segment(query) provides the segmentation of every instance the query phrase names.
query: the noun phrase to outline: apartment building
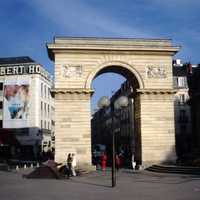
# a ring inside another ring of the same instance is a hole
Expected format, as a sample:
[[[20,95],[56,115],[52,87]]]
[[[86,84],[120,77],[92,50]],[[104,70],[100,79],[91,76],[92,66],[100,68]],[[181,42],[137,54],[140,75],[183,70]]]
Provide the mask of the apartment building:
[[[42,65],[36,62],[29,57],[11,57],[9,58],[0,58],[0,142],[2,137],[3,138],[15,137],[18,144],[9,144],[9,140],[1,143],[1,147],[5,146],[9,147],[10,153],[10,157],[14,157],[18,154],[23,154],[24,157],[32,155],[37,158],[41,151],[49,151],[53,146],[52,138],[54,138],[54,100],[51,95],[51,89],[53,86],[53,81],[52,77]]]

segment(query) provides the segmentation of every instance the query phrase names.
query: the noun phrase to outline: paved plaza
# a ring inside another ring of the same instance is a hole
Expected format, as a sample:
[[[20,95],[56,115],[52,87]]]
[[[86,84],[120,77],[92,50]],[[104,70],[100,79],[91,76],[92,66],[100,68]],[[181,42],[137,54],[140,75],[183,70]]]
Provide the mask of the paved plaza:
[[[0,200],[43,200],[47,199],[50,200],[62,200],[66,199],[73,200],[83,199],[81,200],[110,199],[108,200],[116,199],[129,200],[127,199],[146,200],[153,200],[157,199],[168,200],[199,200],[200,192],[200,177],[198,176],[175,175],[169,174],[160,174],[143,171],[132,173],[132,171],[123,169],[117,174],[117,186],[114,188],[111,187],[111,182],[110,171],[108,171],[106,175],[102,175],[102,171],[95,172],[79,177],[75,177],[68,179],[57,180],[55,179],[27,179],[22,177],[23,174],[26,174],[31,171],[27,169],[16,172],[8,172],[0,171]]]

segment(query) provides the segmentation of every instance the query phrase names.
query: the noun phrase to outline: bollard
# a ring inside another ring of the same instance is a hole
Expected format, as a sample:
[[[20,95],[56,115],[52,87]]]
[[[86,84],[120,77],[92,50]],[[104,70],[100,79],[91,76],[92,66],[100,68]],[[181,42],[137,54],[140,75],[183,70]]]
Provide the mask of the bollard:
[[[32,162],[30,168],[33,168],[33,164]]]
[[[16,165],[16,171],[19,171],[19,167],[20,166]]]
[[[24,169],[28,168],[27,167],[25,163],[24,165]]]
[[[39,163],[37,161],[37,166],[35,167],[39,167]]]

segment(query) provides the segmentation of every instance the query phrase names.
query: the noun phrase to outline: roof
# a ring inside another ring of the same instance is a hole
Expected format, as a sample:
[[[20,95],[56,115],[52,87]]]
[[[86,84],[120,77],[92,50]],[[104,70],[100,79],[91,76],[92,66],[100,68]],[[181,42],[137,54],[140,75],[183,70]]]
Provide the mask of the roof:
[[[35,61],[29,57],[27,56],[22,56],[20,57],[8,57],[0,58],[0,65],[9,64],[18,64],[31,63],[35,63]]]
[[[95,41],[97,40],[101,41],[99,40],[113,41],[111,40],[124,41],[133,41],[131,40],[138,41],[146,41],[144,40],[149,41],[170,41],[171,43],[172,39],[168,38],[143,38],[127,37],[82,37],[66,36],[54,36],[54,41],[59,40],[95,40]]]

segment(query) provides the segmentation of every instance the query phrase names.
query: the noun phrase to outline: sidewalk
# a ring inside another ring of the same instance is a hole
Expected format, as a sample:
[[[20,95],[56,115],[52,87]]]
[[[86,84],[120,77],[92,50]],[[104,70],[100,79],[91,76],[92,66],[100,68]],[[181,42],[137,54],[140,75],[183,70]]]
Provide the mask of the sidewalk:
[[[144,171],[135,173],[131,170],[126,170],[122,169],[117,175],[117,186],[114,188],[111,187],[111,176],[110,171],[107,171],[106,175],[102,175],[101,171],[94,172],[80,177],[73,177],[68,180],[66,179],[62,180],[50,179],[26,179],[22,178],[22,174],[27,173],[29,169],[25,170],[22,170],[18,172],[6,172],[0,171],[0,200],[46,200],[44,199],[52,200],[80,200],[100,200],[104,199],[114,200],[118,199],[123,200],[153,200],[157,199],[168,200],[199,200],[200,192],[200,177],[194,176],[160,174],[156,174]]]

